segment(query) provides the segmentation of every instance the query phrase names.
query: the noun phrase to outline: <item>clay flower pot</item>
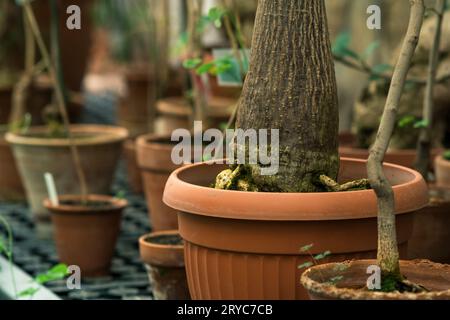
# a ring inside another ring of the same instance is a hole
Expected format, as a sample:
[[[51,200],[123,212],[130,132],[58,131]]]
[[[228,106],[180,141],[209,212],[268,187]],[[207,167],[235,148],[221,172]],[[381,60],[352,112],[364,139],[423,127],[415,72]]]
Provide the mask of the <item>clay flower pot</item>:
[[[151,86],[152,84],[150,75],[148,73],[149,68],[144,65],[139,72],[133,68],[130,71],[126,73],[127,93],[125,97],[121,99],[118,109],[118,124],[129,131],[130,137],[135,138],[140,135],[145,134],[152,131],[155,114],[155,100],[152,94]]]
[[[359,260],[339,264],[333,263],[316,266],[309,269],[302,275],[301,282],[308,291],[309,295],[312,300],[431,300],[450,299],[450,266],[430,262],[425,260],[407,261],[401,261],[401,269],[403,274],[408,280],[426,287],[430,292],[416,294],[412,293],[389,293],[369,291],[366,287],[366,283],[368,279],[367,268],[378,263],[374,260]],[[343,277],[336,285],[329,282],[335,277]]]
[[[48,199],[44,200],[44,205],[51,213],[52,220],[54,224],[54,237],[59,259],[60,261],[69,265],[76,265],[80,267],[82,277],[94,277],[108,275],[117,240],[119,234],[122,214],[123,209],[127,206],[127,201],[107,196],[95,195],[89,195],[87,205],[81,203],[81,197],[73,195],[59,196],[60,204],[56,206],[51,204]]]
[[[450,189],[446,188],[441,188],[434,186],[429,186],[430,190],[430,202],[428,206],[418,211],[415,218],[413,234],[409,243],[408,252],[409,259],[425,259],[440,263],[450,263],[450,200]]]
[[[142,260],[145,264],[148,272],[149,280],[153,290],[153,294],[156,300],[186,300],[190,298],[187,283],[184,260],[184,250],[183,241],[177,231],[164,231],[162,232],[157,232],[142,236],[139,240],[140,254]]]
[[[146,199],[149,210],[149,217],[151,226],[153,231],[168,230],[178,229],[176,211],[164,204],[162,200],[165,184],[171,172],[180,166],[172,163],[171,156],[172,148],[174,143],[170,142],[170,137],[166,136],[152,135],[145,135],[138,138],[136,143],[137,147],[137,154],[138,164],[140,168],[144,185]]]
[[[259,193],[218,190],[208,187],[225,165],[203,163],[186,166],[173,172],[166,185],[163,202],[179,211],[178,218],[180,234],[185,241],[185,251],[186,267],[190,292],[193,299],[308,299],[307,293],[299,282],[301,272],[297,267],[311,258],[307,255],[300,253],[300,248],[313,243],[312,254],[332,251],[329,261],[371,258],[376,257],[377,241],[377,201],[373,190],[331,193]],[[410,169],[385,163],[385,172],[394,186],[397,218],[397,233],[401,254],[405,257],[408,241],[412,233],[414,212],[428,204],[427,187],[420,174]],[[340,181],[349,181],[366,176],[366,161],[346,158],[341,160]]]
[[[0,201],[17,201],[24,200],[25,196],[25,192],[19,175],[18,171],[11,148],[4,138],[4,134],[0,129],[0,162],[1,166],[0,181]]]
[[[128,182],[132,191],[139,194],[143,192],[143,185],[141,173],[137,163],[136,148],[136,142],[132,139],[128,139],[124,144],[124,155],[126,163],[127,171]]]
[[[446,160],[443,156],[436,156],[434,164],[435,164],[436,183],[437,187],[450,188],[450,161]]]
[[[38,227],[38,235],[45,237],[50,236],[50,217],[47,210],[43,207],[42,202],[48,196],[43,176],[47,172],[52,173],[59,194],[76,194],[80,193],[69,144],[69,140],[65,138],[50,138],[46,136],[47,127],[33,127],[24,135],[10,133],[6,134],[6,139],[12,147],[14,155],[33,215]],[[122,149],[122,143],[127,137],[127,129],[116,127],[93,125],[72,125],[71,129],[79,152],[82,166],[86,176],[89,192],[95,194],[108,194]]]

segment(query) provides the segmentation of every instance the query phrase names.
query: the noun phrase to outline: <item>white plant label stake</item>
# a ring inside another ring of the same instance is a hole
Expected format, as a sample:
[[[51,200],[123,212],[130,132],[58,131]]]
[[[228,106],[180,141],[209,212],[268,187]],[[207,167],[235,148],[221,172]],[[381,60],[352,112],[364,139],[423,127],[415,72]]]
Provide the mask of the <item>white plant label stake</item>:
[[[44,174],[44,177],[48,193],[50,201],[53,204],[51,205],[58,206],[59,204],[59,202],[55,184],[54,179],[52,174],[47,172],[47,173]]]

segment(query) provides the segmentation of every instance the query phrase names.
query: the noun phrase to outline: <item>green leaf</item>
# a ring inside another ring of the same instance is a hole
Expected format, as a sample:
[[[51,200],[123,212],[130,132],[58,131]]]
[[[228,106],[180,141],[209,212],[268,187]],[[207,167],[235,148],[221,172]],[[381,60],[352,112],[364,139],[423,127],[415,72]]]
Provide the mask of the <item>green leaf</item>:
[[[348,269],[350,267],[346,264],[344,264],[340,263],[342,264],[337,264],[333,269],[333,271],[338,272],[342,272]]]
[[[307,252],[312,248],[314,247],[314,244],[310,244],[306,245],[300,248],[300,252]]]
[[[329,284],[333,284],[333,285],[339,282],[339,281],[343,280],[344,277],[342,276],[336,276],[332,278],[328,281]]]
[[[22,291],[18,294],[18,297],[21,298],[32,296],[38,292],[40,288],[35,288],[31,287]]]
[[[218,7],[214,7],[210,9],[208,13],[208,17],[211,22],[213,22],[216,28],[221,28],[222,24],[222,20],[223,16],[228,12],[222,8]]]
[[[385,72],[393,69],[393,67],[391,65],[387,64],[379,64],[372,67],[372,72],[375,73],[375,74],[370,77],[370,80],[376,80],[380,78],[377,74],[381,74],[385,73]]]
[[[449,162],[450,160],[450,150],[446,150],[448,151],[445,151],[443,155],[444,159],[448,160]]]
[[[58,264],[46,272],[46,273],[36,276],[35,281],[40,284],[44,284],[53,281],[58,280],[66,278],[65,277],[68,273],[68,269],[67,265],[63,264]]]
[[[192,59],[187,59],[184,61],[183,62],[183,67],[187,69],[194,69],[198,67],[202,62],[202,59],[198,58],[194,58]]]
[[[349,32],[343,32],[338,35],[332,48],[332,53],[338,56],[345,56],[345,50],[349,47],[351,40],[351,36]]]
[[[200,75],[210,72],[215,66],[213,62],[211,62],[203,64],[196,69],[196,73]]]
[[[326,252],[319,254],[315,256],[314,257],[315,260],[320,260],[324,259],[330,255],[331,255],[331,252],[330,251],[326,251]]]
[[[314,265],[313,263],[308,261],[309,262],[306,262],[298,266],[298,269],[305,269],[310,267]]]
[[[398,127],[401,128],[405,128],[413,125],[416,121],[416,117],[415,117],[411,115],[407,115],[403,117],[398,121]]]
[[[421,121],[417,121],[414,125],[414,127],[415,129],[426,128],[429,126],[429,121],[425,120],[419,120]]]
[[[371,43],[370,43],[366,49],[365,50],[363,54],[363,59],[367,59],[371,56],[372,56],[375,51],[380,47],[380,43],[379,41],[375,41]]]

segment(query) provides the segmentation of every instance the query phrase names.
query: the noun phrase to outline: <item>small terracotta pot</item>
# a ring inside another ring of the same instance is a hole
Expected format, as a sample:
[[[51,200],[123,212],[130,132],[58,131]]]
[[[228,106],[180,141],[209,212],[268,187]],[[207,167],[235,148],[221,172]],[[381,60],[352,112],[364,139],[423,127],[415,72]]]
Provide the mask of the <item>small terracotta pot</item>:
[[[171,154],[173,145],[170,141],[170,137],[166,136],[152,135],[145,135],[138,138],[136,143],[137,149],[137,156],[138,164],[140,168],[144,185],[146,199],[149,210],[149,217],[151,226],[153,231],[168,230],[178,229],[176,211],[164,204],[162,200],[165,184],[171,172],[181,166],[173,164],[171,158]]]
[[[124,155],[126,163],[128,180],[131,190],[135,193],[139,194],[143,192],[143,185],[141,173],[137,163],[136,148],[136,142],[132,139],[128,139],[124,144]]]
[[[142,236],[139,240],[140,253],[142,261],[146,264],[149,280],[153,290],[153,294],[156,300],[185,300],[190,299],[186,276],[184,260],[184,247],[178,231],[165,231],[161,232],[157,232]]]
[[[43,176],[47,171],[53,175],[57,189],[60,194],[76,194],[80,193],[76,172],[74,168],[72,155],[69,146],[69,140],[64,138],[46,138],[47,127],[31,127],[26,135],[7,133],[5,138],[12,147],[14,155],[33,215],[37,225],[38,236],[45,238],[51,235],[50,217],[47,210],[43,207],[42,202],[47,197],[47,192]],[[78,147],[81,162],[87,180],[88,192],[94,194],[109,194],[116,167],[122,151],[122,143],[127,137],[127,130],[119,127],[115,127],[95,125],[72,125],[71,130],[75,138],[75,142]]]
[[[301,273],[298,266],[310,259],[309,255],[300,253],[300,247],[313,243],[312,253],[316,254],[331,251],[330,261],[342,261],[350,259],[372,258],[376,257],[377,241],[377,200],[373,190],[331,193],[273,193],[226,191],[208,187],[225,165],[215,165],[211,163],[203,163],[183,167],[174,171],[167,182],[164,194],[164,202],[175,210],[179,210],[178,218],[180,234],[185,241],[185,256],[189,287],[192,299],[307,299],[307,294],[299,282]],[[398,241],[402,257],[406,254],[407,243],[412,233],[414,212],[428,203],[427,187],[420,174],[410,169],[386,163],[383,169],[393,184],[396,203]],[[366,177],[366,161],[342,158],[340,170],[340,182]]]
[[[387,163],[391,163],[407,167],[413,169],[415,168],[415,163],[417,154],[416,150],[410,149],[404,150],[388,150],[385,156],[384,161]],[[360,159],[368,159],[369,155],[369,150],[367,149],[356,148],[348,146],[340,146],[339,149],[339,153],[341,157],[344,157]],[[434,159],[443,151],[440,149],[432,149],[432,159],[431,166],[434,166]]]
[[[170,97],[168,98],[162,99],[157,102],[157,110],[159,114],[155,124],[155,133],[162,135],[170,135],[175,129],[182,128],[189,129],[192,127],[191,123],[192,109],[185,98],[181,97]],[[209,121],[208,126],[212,128],[219,128],[221,123],[227,122],[233,110],[234,105],[237,103],[237,100],[232,98],[212,96],[209,100],[209,107],[207,111],[207,116]]]
[[[408,247],[408,253],[409,259],[425,259],[441,263],[450,263],[450,189],[430,186],[430,202],[428,206],[418,211],[415,217],[415,221],[414,225],[413,234]]]
[[[94,277],[108,275],[117,240],[119,234],[122,214],[123,209],[127,206],[127,201],[107,196],[93,195],[88,195],[88,202],[96,202],[100,204],[93,206],[80,205],[81,197],[77,195],[59,196],[60,205],[52,205],[48,199],[44,200],[44,205],[51,213],[52,220],[54,224],[54,237],[60,262],[70,265],[76,265],[80,267],[82,277]],[[68,201],[76,202],[74,204],[64,204]]]
[[[442,157],[444,156],[436,156],[434,164],[435,164],[436,184],[439,187],[446,188],[450,188],[450,161],[447,160]]]
[[[425,260],[407,261],[401,261],[401,272],[408,280],[425,287],[431,291],[429,292],[416,294],[412,293],[392,293],[376,292],[365,289],[367,280],[369,276],[367,270],[369,266],[377,265],[377,260],[360,260],[356,261],[348,261],[341,264],[333,263],[316,266],[309,269],[301,276],[301,283],[308,291],[309,295],[312,300],[433,300],[450,299],[450,266],[430,262]],[[330,280],[335,277],[343,277],[336,285],[331,284]],[[340,267],[345,265],[345,269]],[[365,288],[363,289],[353,289],[355,288]]]
[[[140,71],[132,70],[126,73],[127,93],[126,97],[122,98],[119,104],[118,113],[118,124],[129,131],[130,137],[135,138],[140,135],[153,131],[153,124],[156,112],[155,107],[156,99],[152,96],[151,83],[151,78],[148,73],[148,67]]]

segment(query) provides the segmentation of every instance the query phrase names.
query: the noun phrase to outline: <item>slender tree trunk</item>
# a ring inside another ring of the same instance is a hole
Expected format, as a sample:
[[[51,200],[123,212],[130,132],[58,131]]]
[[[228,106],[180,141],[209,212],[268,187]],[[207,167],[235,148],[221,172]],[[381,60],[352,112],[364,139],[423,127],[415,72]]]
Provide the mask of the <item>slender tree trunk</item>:
[[[421,173],[425,180],[428,180],[428,174],[430,166],[430,160],[431,154],[433,118],[434,106],[434,98],[433,94],[436,81],[437,70],[439,63],[439,51],[441,40],[443,17],[446,4],[446,0],[436,0],[436,13],[437,17],[436,22],[436,27],[434,34],[433,44],[430,51],[428,73],[427,83],[425,93],[423,111],[423,119],[425,122],[426,126],[421,129],[417,149],[416,169]]]
[[[382,277],[393,277],[400,281],[401,278],[399,260],[399,255],[397,243],[394,195],[392,187],[385,175],[383,169],[383,160],[395,127],[399,103],[403,90],[411,63],[418,41],[423,20],[424,10],[423,0],[410,0],[411,8],[410,19],[406,36],[394,72],[376,140],[371,150],[367,166],[368,175],[370,183],[376,194],[378,199],[378,263],[382,271]]]
[[[338,131],[338,108],[336,82],[330,44],[324,0],[259,0],[252,45],[252,58],[238,109],[237,128],[248,129],[280,129],[280,166],[277,176],[260,176],[258,166],[250,166],[253,177],[260,190],[267,191],[296,192],[313,192],[319,190],[314,182],[322,173],[336,180],[338,174],[339,164],[337,135]]]

